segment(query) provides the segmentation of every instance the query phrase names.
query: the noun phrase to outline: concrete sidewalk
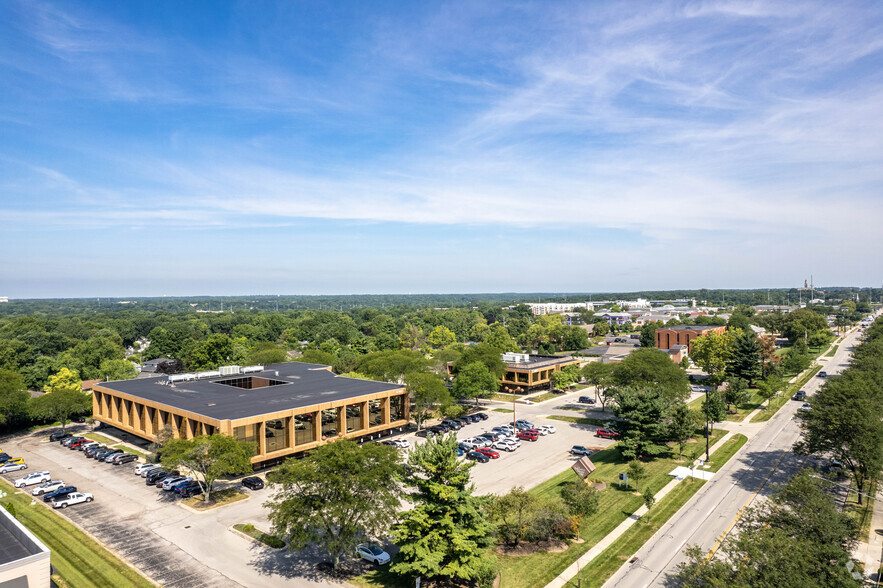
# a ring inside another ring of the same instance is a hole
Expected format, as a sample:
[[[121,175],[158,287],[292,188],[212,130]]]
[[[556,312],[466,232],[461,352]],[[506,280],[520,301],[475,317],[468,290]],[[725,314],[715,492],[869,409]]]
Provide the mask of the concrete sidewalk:
[[[864,565],[865,578],[879,585],[882,579],[878,572],[883,562],[883,485],[878,485],[874,503],[874,508],[870,525],[869,535],[861,540],[853,553],[853,557]]]

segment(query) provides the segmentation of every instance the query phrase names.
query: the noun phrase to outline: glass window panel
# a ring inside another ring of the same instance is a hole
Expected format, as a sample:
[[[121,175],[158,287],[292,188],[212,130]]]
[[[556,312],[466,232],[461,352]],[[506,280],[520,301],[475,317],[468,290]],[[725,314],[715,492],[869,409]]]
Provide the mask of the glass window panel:
[[[295,445],[301,445],[311,443],[314,441],[314,429],[315,413],[311,414],[298,415],[294,417],[295,425]]]
[[[347,432],[355,431],[362,429],[361,419],[362,409],[362,404],[354,404],[346,407],[346,420],[347,424],[346,428]]]
[[[322,436],[327,437],[332,437],[337,435],[338,429],[338,416],[339,408],[332,408],[330,409],[326,409],[322,411]]]
[[[277,419],[265,422],[265,451],[269,453],[287,448],[288,423],[288,419]]]
[[[371,400],[368,402],[369,410],[369,426],[373,427],[381,425],[383,421],[382,408],[382,400]]]
[[[404,420],[405,416],[405,395],[390,397],[390,421]]]

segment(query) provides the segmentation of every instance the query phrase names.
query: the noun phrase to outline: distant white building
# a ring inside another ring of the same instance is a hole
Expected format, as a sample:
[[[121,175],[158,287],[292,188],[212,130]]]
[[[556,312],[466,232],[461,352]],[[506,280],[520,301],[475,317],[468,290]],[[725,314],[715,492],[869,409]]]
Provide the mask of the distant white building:
[[[3,296],[1,297],[0,298],[0,303],[5,302],[9,302],[9,300],[8,296]]]
[[[594,310],[594,304],[590,302],[574,303],[553,303],[528,303],[533,315],[537,316],[542,315],[557,314],[573,312],[577,309],[582,308],[589,310]]]

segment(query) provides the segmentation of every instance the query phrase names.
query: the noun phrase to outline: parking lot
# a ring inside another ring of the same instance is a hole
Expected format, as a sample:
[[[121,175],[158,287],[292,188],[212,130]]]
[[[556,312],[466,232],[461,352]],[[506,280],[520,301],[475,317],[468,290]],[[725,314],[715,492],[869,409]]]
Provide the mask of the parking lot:
[[[263,530],[271,529],[263,504],[269,497],[269,490],[243,491],[250,495],[248,499],[201,513],[182,507],[172,494],[145,484],[145,480],[133,473],[137,462],[116,466],[86,458],[81,451],[69,449],[47,439],[52,430],[39,432],[6,440],[0,445],[11,455],[25,458],[29,469],[2,475],[10,482],[31,472],[47,470],[53,479],[59,479],[95,496],[94,502],[70,506],[63,513],[163,586],[178,587],[258,586],[271,584],[285,586],[337,586],[315,572],[316,556],[269,549],[230,531],[233,524],[250,523]],[[540,437],[536,442],[524,441],[514,453],[500,452],[500,458],[474,465],[472,474],[477,494],[503,493],[515,486],[532,487],[570,467],[576,459],[568,453],[572,444],[607,448],[612,442],[594,436],[595,427],[548,419],[551,414],[603,417],[583,411],[561,410],[564,406],[590,408],[575,402],[581,393],[574,392],[539,404],[516,406],[517,418],[557,427],[557,433]],[[493,408],[512,408],[504,403],[488,403],[484,408],[489,420],[468,425],[456,433],[459,439],[476,436],[513,420],[511,413],[494,412]],[[74,434],[90,431],[91,427],[79,425],[71,429]],[[425,440],[410,434],[405,436],[414,444]],[[29,494],[36,486],[21,489]]]

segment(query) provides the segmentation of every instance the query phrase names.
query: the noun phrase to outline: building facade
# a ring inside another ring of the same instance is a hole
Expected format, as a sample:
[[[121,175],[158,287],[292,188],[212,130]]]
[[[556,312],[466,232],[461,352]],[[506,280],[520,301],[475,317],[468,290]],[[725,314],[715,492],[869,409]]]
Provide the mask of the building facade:
[[[502,359],[507,365],[506,371],[501,379],[501,390],[505,392],[526,392],[543,388],[551,388],[551,378],[554,373],[569,365],[579,365],[579,359],[570,357],[549,356],[514,353],[504,353]]]
[[[327,441],[342,437],[358,439],[376,437],[409,424],[409,400],[405,388],[399,385],[337,376],[328,366],[292,362],[267,366],[229,366],[216,371],[104,383],[93,386],[93,415],[96,420],[149,441],[156,441],[159,432],[166,426],[175,438],[190,438],[217,433],[228,435],[242,441],[255,443],[256,453],[251,462],[256,465],[279,460],[314,448]]]
[[[692,343],[695,339],[712,332],[721,334],[726,331],[726,325],[714,326],[681,325],[679,326],[667,327],[656,329],[655,333],[656,347],[662,350],[668,350],[677,345],[687,345],[688,351],[692,351]]]
[[[2,506],[0,506],[0,586],[14,588],[48,588],[53,585],[51,581],[51,568],[50,561],[51,553],[48,548]]]

